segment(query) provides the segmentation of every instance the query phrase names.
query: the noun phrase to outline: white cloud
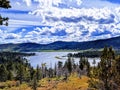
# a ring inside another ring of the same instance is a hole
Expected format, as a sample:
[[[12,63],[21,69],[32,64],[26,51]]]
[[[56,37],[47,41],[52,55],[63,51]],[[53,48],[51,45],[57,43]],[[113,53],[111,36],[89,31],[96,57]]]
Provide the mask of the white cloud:
[[[0,41],[2,44],[5,43],[17,43],[16,40],[18,40],[22,37],[21,36],[20,34],[10,33],[6,31],[2,30],[0,30]]]
[[[6,16],[6,15],[10,18],[8,27],[2,26],[0,31],[0,35],[4,37],[0,38],[1,41],[5,39],[6,38],[10,38],[6,40],[3,42],[15,42],[13,41],[20,42],[33,42],[44,43],[48,43],[56,41],[84,41],[93,40],[115,36],[120,35],[120,9],[120,5],[110,3],[106,1],[96,0],[90,1],[92,0],[16,0],[18,1],[14,0],[10,2],[12,2],[12,9],[10,10],[17,10],[22,11],[20,10],[26,11],[30,11],[27,13],[16,13],[12,12],[7,14],[3,12],[1,13]],[[13,34],[13,31],[19,30],[17,29],[22,29],[18,32],[20,33],[14,32]],[[9,40],[11,38],[15,40]],[[99,3],[99,5],[97,4],[95,3]]]
[[[17,39],[21,37],[22,36],[12,33],[7,33],[4,38],[7,39]]]
[[[54,5],[59,6],[59,4],[60,4],[73,5],[71,4],[81,5],[82,1],[83,0],[34,0],[35,2],[39,2],[39,7],[43,8],[47,7],[50,8]]]
[[[32,1],[30,0],[23,0],[23,2],[25,2],[27,6],[31,6]]]
[[[118,8],[120,7],[112,8],[112,9],[107,7],[101,8],[80,8],[82,9],[75,8],[63,9],[59,9],[55,7],[53,8],[50,9],[52,10],[43,9],[43,11],[40,10],[42,9],[35,10],[35,13],[34,12],[30,14],[36,14],[39,16],[40,13],[40,16],[43,15],[42,17],[44,21],[41,23],[45,23],[46,25],[50,25],[54,27],[55,28],[49,29],[48,30],[48,31],[55,32],[56,32],[56,26],[60,26],[64,28],[66,32],[67,33],[71,35],[65,37],[71,37],[73,38],[68,38],[70,39],[64,37],[64,41],[65,40],[73,41],[71,40],[81,41],[102,38],[106,38],[107,36],[111,37],[113,35],[107,35],[107,34],[105,35],[97,36],[93,38],[91,37],[92,33],[96,31],[97,29],[99,33],[100,32],[104,33],[106,30],[110,32],[115,35],[115,33],[119,32],[120,30],[116,29],[113,30],[110,26],[113,25],[117,26],[116,25],[117,22],[118,24],[120,20],[118,20],[120,17],[119,13],[118,13],[120,9]],[[65,17],[68,19],[74,17],[78,18],[80,17],[84,19],[80,21],[77,22],[77,23],[72,22],[72,23],[68,21],[68,22],[61,21],[61,17],[62,18]],[[80,37],[80,36],[86,29],[88,32],[88,34],[86,34],[85,39],[81,39],[81,40],[79,39],[83,37]],[[46,20],[45,18],[46,16],[51,16],[48,18],[52,17],[51,20]],[[82,25],[85,27],[81,29],[80,30],[79,26]],[[113,21],[107,22],[105,21],[110,20],[112,20],[113,18]],[[50,15],[49,15],[48,11],[51,12]],[[47,30],[46,31],[47,33]]]

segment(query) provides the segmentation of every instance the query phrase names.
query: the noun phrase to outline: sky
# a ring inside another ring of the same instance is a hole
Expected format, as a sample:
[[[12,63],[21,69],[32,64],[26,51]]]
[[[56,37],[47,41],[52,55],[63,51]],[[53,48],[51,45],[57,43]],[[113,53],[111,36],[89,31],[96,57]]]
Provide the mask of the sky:
[[[120,36],[120,1],[118,0],[10,0],[10,5],[11,3],[12,8],[8,9],[0,9],[0,14],[5,17],[9,17],[9,25],[7,26],[0,26],[0,44],[7,43],[25,43],[30,42],[42,44],[46,44],[51,43],[57,41],[66,41],[68,42],[73,41],[78,42],[89,41],[114,37]]]

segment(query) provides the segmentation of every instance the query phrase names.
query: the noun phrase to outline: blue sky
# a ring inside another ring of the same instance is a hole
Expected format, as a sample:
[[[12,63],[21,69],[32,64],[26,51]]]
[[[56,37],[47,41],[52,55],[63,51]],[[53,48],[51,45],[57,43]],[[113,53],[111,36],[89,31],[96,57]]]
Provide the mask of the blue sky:
[[[93,40],[109,38],[113,37],[120,36],[120,4],[119,0],[10,0],[12,8],[8,9],[9,10],[3,9],[0,10],[0,13],[2,16],[9,17],[9,26],[0,26],[0,44],[5,43],[20,43],[33,42],[43,44],[49,43],[57,41],[74,41],[78,42],[85,41],[89,41]]]

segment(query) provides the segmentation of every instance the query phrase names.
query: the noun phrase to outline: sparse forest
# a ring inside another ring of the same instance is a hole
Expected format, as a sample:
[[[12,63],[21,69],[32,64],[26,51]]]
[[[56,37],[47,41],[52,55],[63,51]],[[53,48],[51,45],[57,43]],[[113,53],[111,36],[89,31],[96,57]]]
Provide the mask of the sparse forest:
[[[31,54],[18,53],[6,52],[1,52],[0,55],[0,80],[0,88],[3,89],[7,89],[5,88],[12,90],[14,87],[14,90],[17,90],[17,88],[27,88],[24,90],[48,90],[49,87],[49,90],[63,90],[61,86],[62,85],[64,85],[64,88],[68,88],[66,90],[71,87],[72,89],[69,90],[93,90],[119,90],[120,86],[120,66],[119,68],[120,61],[120,57],[118,54],[116,57],[115,53],[111,47],[109,48],[105,47],[102,52],[100,57],[101,61],[98,64],[98,66],[91,66],[86,57],[80,57],[79,64],[76,64],[73,57],[70,57],[68,54],[68,58],[65,63],[64,63],[60,61],[59,60],[57,64],[55,64],[54,68],[49,67],[49,69],[46,65],[46,63],[44,63],[39,66],[38,64],[36,68],[33,68],[25,57],[26,56],[34,55],[33,53]],[[95,62],[97,61],[93,60],[93,64],[97,63]],[[73,84],[73,86],[72,87],[69,85]],[[85,86],[82,86],[82,84],[85,84]],[[75,86],[74,84],[75,82]]]

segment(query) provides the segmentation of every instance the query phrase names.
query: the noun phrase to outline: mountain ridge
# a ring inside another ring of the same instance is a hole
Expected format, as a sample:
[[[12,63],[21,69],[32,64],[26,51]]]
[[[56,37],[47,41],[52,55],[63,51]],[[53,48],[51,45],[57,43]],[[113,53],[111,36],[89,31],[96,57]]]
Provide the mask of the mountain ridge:
[[[115,49],[120,49],[120,36],[117,36],[119,37],[115,37],[106,39],[102,39],[91,41],[77,42],[71,41],[73,42],[58,41],[52,43],[46,44],[41,44],[29,42],[30,43],[18,43],[14,44],[12,43],[4,44],[0,44],[0,50],[3,51],[16,51],[29,52],[33,51],[48,50],[79,50],[94,49],[100,49],[105,47],[106,46],[110,47],[111,46]]]

